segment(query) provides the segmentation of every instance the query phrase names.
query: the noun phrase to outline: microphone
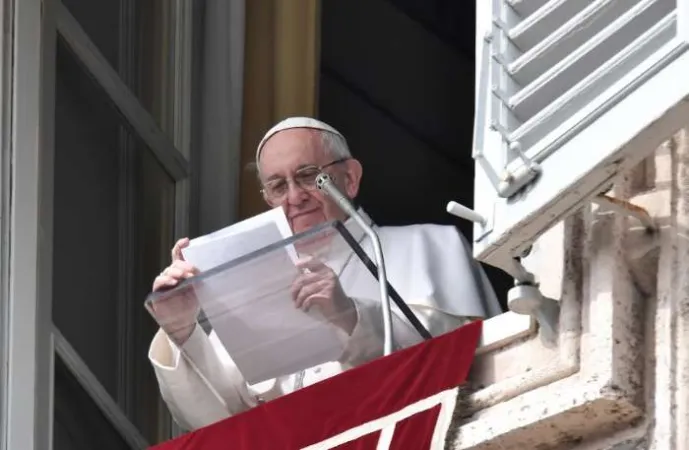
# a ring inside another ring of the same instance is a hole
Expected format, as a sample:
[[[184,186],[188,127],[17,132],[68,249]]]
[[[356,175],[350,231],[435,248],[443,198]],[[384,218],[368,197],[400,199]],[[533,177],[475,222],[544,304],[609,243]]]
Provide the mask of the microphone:
[[[333,180],[327,173],[321,172],[316,179],[316,187],[331,197],[342,210],[356,221],[358,225],[362,227],[364,231],[371,240],[373,246],[374,254],[378,268],[378,272],[383,319],[384,337],[384,356],[389,355],[392,351],[393,334],[390,304],[387,287],[388,286],[382,249],[378,235],[356,209],[343,193],[338,189]]]

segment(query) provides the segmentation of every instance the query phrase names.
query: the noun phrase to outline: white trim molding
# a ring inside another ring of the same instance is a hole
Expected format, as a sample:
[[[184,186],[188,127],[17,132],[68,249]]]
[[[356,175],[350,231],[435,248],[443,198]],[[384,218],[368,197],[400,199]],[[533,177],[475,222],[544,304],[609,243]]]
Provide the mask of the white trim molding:
[[[3,252],[9,251],[9,288],[3,287],[5,315],[2,366],[7,369],[3,394],[3,409],[0,413],[4,433],[0,447],[7,450],[52,449],[53,350],[50,330],[52,294],[52,248],[54,128],[54,68],[56,35],[52,0],[7,0],[2,2],[2,96],[3,112],[2,145],[3,161],[11,160],[12,170],[9,228],[3,230]]]
[[[11,30],[3,29],[0,38],[0,76],[2,80],[0,84],[0,222],[0,320],[0,377],[0,449],[6,449],[7,425],[8,401],[8,374],[6,368],[8,363],[10,312],[10,284],[12,272],[10,269],[11,255],[10,245],[11,241],[12,175],[12,135],[11,131],[12,121],[12,85],[11,81],[12,73],[12,41],[6,37],[11,36]],[[11,13],[3,4],[0,8],[0,23],[6,24],[10,21],[5,20],[5,15]]]

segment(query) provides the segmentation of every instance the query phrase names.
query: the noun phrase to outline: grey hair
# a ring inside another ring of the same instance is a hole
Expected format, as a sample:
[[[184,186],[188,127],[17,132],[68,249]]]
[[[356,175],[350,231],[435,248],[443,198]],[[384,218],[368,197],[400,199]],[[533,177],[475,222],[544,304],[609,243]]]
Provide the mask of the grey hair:
[[[351,158],[352,156],[346,140],[340,135],[324,130],[317,130],[320,134],[322,144],[325,151],[329,153],[330,156],[337,159],[346,158]]]

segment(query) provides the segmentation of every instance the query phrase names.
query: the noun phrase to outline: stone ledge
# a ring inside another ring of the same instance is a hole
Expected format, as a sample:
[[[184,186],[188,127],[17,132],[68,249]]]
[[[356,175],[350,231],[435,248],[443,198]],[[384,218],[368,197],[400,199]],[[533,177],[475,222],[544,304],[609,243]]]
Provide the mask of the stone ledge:
[[[579,373],[568,378],[526,393],[509,401],[502,403],[478,413],[472,421],[461,426],[454,448],[458,450],[501,450],[506,448],[543,450],[554,449],[567,444],[575,444],[586,438],[602,433],[607,433],[630,426],[644,414],[642,408],[634,402],[637,397],[636,392],[627,392],[610,388],[609,379],[604,383],[590,379],[583,381]]]

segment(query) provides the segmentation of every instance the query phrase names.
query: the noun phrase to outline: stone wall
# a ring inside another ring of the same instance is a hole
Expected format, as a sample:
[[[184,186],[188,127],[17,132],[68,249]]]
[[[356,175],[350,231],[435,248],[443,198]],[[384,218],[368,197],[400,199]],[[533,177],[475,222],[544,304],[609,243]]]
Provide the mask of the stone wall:
[[[458,449],[689,449],[689,351],[685,350],[689,345],[689,132],[683,130],[618,183],[609,194],[645,208],[653,218],[657,229],[651,232],[637,219],[590,204],[539,239],[525,264],[538,275],[544,294],[560,301],[561,310],[557,342],[545,341],[534,326],[531,331],[488,351],[479,352],[463,401],[457,414],[448,447]],[[491,327],[491,318],[484,326]]]

